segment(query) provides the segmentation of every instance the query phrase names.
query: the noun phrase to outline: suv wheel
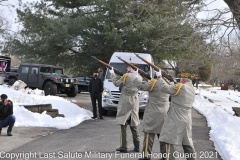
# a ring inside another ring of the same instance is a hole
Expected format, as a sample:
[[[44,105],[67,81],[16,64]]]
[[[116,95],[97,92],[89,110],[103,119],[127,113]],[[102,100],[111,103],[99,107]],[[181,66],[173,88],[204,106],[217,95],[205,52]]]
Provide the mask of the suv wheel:
[[[54,83],[49,81],[49,82],[46,83],[44,87],[45,96],[46,95],[56,95],[57,91],[57,85]]]
[[[8,85],[12,86],[16,81],[16,79],[10,79],[8,83]]]
[[[69,89],[71,90],[67,90],[66,93],[68,97],[75,97],[78,93],[78,87],[79,86],[75,85],[74,86]]]

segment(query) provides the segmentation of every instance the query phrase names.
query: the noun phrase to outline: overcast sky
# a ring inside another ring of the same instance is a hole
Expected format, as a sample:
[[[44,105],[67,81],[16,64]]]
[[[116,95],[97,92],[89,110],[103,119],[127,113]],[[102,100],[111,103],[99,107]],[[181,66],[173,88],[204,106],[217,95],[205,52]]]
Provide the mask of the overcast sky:
[[[2,5],[0,7],[0,11],[1,15],[2,15],[8,19],[9,23],[11,26],[11,30],[13,31],[17,31],[18,22],[17,24],[16,21],[17,15],[16,11],[17,7],[18,9],[18,4],[19,4],[18,0],[8,0],[6,1],[1,3]],[[24,3],[29,2],[33,2],[37,0],[20,0]]]

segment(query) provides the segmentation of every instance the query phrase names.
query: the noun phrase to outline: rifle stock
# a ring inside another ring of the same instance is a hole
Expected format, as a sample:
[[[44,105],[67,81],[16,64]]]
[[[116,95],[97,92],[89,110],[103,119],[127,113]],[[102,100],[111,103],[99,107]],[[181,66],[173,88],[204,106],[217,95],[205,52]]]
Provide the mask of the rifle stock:
[[[96,60],[100,63],[105,66],[109,69],[112,69],[113,67],[114,72],[119,75],[121,76],[124,74],[118,70],[110,65],[106,63],[101,60],[100,60],[93,56],[91,56],[92,58]]]
[[[150,62],[138,55],[139,54],[134,53],[137,57],[153,68],[155,71],[159,71],[160,69],[160,68],[156,66]],[[167,74],[163,71],[161,70],[161,72],[162,76],[170,81],[173,81],[175,83],[172,77]]]
[[[150,76],[140,69],[134,65],[124,60],[120,57],[117,56],[117,58],[129,66],[131,66],[134,70],[138,69],[138,72],[141,76],[146,78],[150,80],[152,78]]]

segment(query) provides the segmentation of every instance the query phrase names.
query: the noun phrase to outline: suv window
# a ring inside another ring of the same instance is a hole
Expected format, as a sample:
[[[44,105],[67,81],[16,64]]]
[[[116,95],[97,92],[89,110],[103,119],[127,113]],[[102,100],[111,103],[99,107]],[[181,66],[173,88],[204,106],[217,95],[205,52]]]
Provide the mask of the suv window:
[[[86,82],[90,82],[92,78],[90,77],[86,77]]]
[[[45,73],[50,74],[52,73],[57,74],[63,74],[63,69],[62,68],[58,68],[46,67],[41,67],[40,69],[40,73],[44,73],[47,74]]]
[[[38,74],[38,68],[36,67],[32,67],[31,72],[31,74]]]
[[[40,69],[40,73],[51,73],[51,68],[49,67],[41,67]]]
[[[23,66],[21,70],[21,73],[28,73],[29,69],[29,67],[24,66],[26,67]]]
[[[77,76],[73,78],[78,78],[78,81],[81,82],[91,82],[89,81],[93,78],[86,76]]]
[[[59,74],[63,74],[63,70],[60,68],[53,68],[53,73]]]
[[[84,77],[77,77],[79,79],[79,83],[81,81],[84,81]]]
[[[10,70],[10,72],[16,72],[17,74],[18,70],[18,67],[11,67]]]

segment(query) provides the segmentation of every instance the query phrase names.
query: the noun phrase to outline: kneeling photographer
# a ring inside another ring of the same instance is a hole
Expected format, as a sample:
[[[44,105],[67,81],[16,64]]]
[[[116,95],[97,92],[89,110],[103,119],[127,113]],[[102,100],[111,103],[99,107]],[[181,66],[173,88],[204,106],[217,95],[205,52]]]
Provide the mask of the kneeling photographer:
[[[8,100],[8,96],[6,94],[2,94],[1,96],[0,109],[0,136],[1,134],[2,128],[4,127],[8,127],[7,131],[7,135],[10,136],[12,136],[12,129],[14,125],[15,121],[15,116],[13,114],[13,104],[11,100]]]

